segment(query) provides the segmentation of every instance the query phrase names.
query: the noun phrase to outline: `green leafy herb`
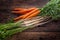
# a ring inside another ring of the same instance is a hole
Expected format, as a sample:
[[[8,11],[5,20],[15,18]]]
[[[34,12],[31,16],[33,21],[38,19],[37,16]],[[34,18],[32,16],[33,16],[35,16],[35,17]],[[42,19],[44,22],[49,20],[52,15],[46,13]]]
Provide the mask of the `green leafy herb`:
[[[60,0],[53,0],[49,1],[41,10],[41,13],[38,15],[43,16],[48,16],[52,18],[54,20],[58,20],[60,17]]]
[[[0,25],[0,40],[4,40],[8,37],[16,33],[21,32],[26,29],[27,29],[32,27],[25,27],[24,25],[24,27],[21,25],[22,21],[19,21],[15,23],[10,23],[2,25]]]

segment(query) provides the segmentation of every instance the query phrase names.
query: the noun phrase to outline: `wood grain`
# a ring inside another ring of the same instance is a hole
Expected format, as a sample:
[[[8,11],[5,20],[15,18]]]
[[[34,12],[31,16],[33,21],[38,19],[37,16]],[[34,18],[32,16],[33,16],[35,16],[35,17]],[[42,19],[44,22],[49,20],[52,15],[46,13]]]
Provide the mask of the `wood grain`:
[[[60,32],[21,32],[23,33],[18,33],[13,36],[10,38],[7,39],[10,40],[60,40]]]

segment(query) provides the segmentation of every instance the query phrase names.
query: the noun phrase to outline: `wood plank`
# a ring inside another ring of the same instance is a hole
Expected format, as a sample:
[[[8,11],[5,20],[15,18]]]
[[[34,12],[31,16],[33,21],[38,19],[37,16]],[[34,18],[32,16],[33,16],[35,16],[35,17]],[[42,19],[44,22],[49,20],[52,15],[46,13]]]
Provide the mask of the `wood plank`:
[[[21,32],[23,33],[18,33],[13,36],[7,40],[42,40],[40,39],[46,40],[44,39],[49,40],[49,39],[56,40],[60,40],[60,32]]]

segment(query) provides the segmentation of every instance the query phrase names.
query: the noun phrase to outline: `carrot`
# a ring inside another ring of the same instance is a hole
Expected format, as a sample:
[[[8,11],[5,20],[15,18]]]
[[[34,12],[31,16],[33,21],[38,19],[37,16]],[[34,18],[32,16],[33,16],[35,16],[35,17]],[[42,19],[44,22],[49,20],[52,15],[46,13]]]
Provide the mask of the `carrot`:
[[[38,15],[40,11],[41,10],[37,10],[37,11],[30,15],[25,18],[28,19]],[[23,15],[21,16],[20,16],[16,18],[14,18],[15,21],[19,20],[25,16]]]
[[[30,9],[20,11],[20,13],[27,13],[37,8],[28,8]]]
[[[25,15],[21,15],[23,16],[20,16],[16,18],[14,18],[15,21],[20,19]]]
[[[15,10],[19,11],[24,10],[28,10],[24,8],[14,8],[13,11],[17,11]]]
[[[23,12],[28,10],[29,9],[20,8],[16,8],[12,10],[12,13],[20,14],[24,14],[20,12],[23,11]]]
[[[40,10],[37,11],[27,17],[26,18],[26,19],[31,18],[38,15],[40,11]]]
[[[23,16],[23,20],[24,19],[30,15],[38,10],[38,8],[35,8],[37,9],[30,11],[32,12],[27,13]]]
[[[14,13],[21,14],[25,14],[37,8],[34,8],[36,7],[32,8],[26,9],[21,9],[20,7],[20,11],[18,8],[18,11],[11,11]],[[16,10],[16,9],[15,8],[15,10]]]
[[[23,19],[26,18],[32,15],[32,18],[34,15],[33,15],[36,11],[39,11],[37,7],[35,10],[33,10],[31,12],[28,13],[18,17],[20,17],[14,18],[14,20],[19,20],[19,19]],[[33,14],[32,14],[33,13]],[[37,13],[38,14],[38,13]],[[36,15],[36,14],[35,14]]]

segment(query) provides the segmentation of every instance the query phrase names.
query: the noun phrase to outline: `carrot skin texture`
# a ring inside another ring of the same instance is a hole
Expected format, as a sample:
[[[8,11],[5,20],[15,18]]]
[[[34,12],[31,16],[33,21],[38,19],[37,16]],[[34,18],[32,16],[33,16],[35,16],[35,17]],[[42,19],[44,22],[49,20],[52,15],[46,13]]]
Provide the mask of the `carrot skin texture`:
[[[26,19],[31,18],[38,15],[40,12],[39,10],[35,12],[26,18]]]
[[[33,13],[39,9],[37,7],[36,9],[30,12],[25,14],[23,18],[24,19]]]
[[[26,9],[21,8],[13,10],[12,13],[17,14],[25,14],[37,8],[34,8],[36,7],[32,8]],[[19,9],[20,9],[20,10],[19,11]],[[17,11],[16,12],[16,10],[17,10]]]

